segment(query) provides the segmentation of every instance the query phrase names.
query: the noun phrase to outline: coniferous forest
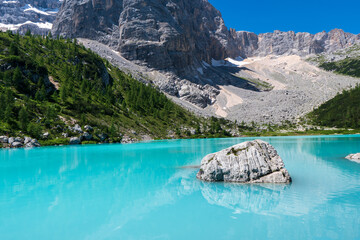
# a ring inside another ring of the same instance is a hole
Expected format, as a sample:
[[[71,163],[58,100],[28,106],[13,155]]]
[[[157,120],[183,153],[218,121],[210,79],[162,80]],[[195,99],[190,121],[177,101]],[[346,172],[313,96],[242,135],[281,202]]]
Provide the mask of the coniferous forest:
[[[169,132],[178,137],[184,137],[194,134],[198,136],[225,136],[229,134],[221,128],[221,123],[225,124],[224,120],[215,118],[207,119],[197,117],[174,103],[150,84],[145,84],[138,81],[116,68],[93,52],[78,44],[76,40],[63,39],[59,38],[55,39],[50,35],[46,36],[34,36],[29,32],[24,36],[8,32],[0,32],[0,134],[8,135],[20,133],[39,139],[44,132],[50,132],[49,141],[66,143],[66,140],[58,140],[65,134],[70,137],[75,134],[68,127],[77,123],[82,126],[89,125],[94,128],[94,141],[100,140],[96,138],[98,133],[106,133],[112,141],[118,141],[125,134],[130,132],[143,135],[148,135],[154,138],[163,138],[168,136]],[[196,133],[188,133],[191,128],[197,129]]]
[[[360,86],[358,85],[354,88],[349,90],[345,90],[341,93],[340,93],[332,99],[323,104],[313,111],[310,115],[313,120],[315,124],[331,127],[348,128],[360,129]],[[355,57],[353,58],[346,58],[342,60],[333,62],[325,62],[319,65],[324,69],[329,71],[333,71],[337,73],[351,76],[356,77],[360,77],[360,59]]]

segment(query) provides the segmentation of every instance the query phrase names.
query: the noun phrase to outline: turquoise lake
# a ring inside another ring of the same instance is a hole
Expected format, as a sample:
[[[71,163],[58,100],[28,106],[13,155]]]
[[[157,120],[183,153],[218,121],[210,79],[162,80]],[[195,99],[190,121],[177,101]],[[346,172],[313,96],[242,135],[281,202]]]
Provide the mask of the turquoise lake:
[[[49,239],[135,239],[298,239],[360,239],[360,164],[344,159],[346,155],[360,151],[360,136],[283,137],[263,138],[277,149],[293,179],[293,183],[289,185],[247,185],[199,182],[196,178],[197,169],[182,167],[186,166],[199,165],[202,158],[207,154],[253,138],[158,141],[125,145],[103,145],[56,147],[46,147],[35,149],[0,150],[0,239],[32,239],[36,240]]]

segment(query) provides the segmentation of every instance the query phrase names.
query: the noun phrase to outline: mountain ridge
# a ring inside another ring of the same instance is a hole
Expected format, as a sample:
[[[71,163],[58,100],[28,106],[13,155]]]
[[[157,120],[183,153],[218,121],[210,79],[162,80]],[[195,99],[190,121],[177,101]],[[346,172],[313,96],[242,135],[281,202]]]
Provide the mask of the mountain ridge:
[[[226,116],[232,110],[239,111],[237,105],[242,103],[222,104],[226,87],[231,86],[245,90],[237,95],[241,98],[250,95],[258,95],[257,92],[267,91],[272,92],[271,87],[262,87],[279,80],[277,76],[285,74],[280,80],[286,85],[285,75],[289,73],[281,69],[273,70],[263,68],[259,74],[247,74],[247,63],[230,64],[234,59],[253,57],[298,55],[303,57],[311,54],[328,53],[351,46],[359,40],[359,35],[347,33],[340,29],[314,34],[276,31],[257,35],[251,32],[237,31],[227,28],[221,15],[207,0],[173,0],[169,1],[155,0],[149,1],[139,0],[109,1],[102,0],[90,1],[66,0],[63,5],[52,28],[52,34],[72,38],[84,38],[99,42],[108,46],[118,55],[135,64],[144,67],[144,74],[146,79],[152,82],[162,91],[166,93],[203,109],[207,109],[221,116]],[[95,42],[88,46],[94,47],[100,55],[107,50],[100,47]],[[302,96],[307,93],[294,93],[294,98],[300,98],[298,102],[302,102]],[[338,89],[332,86],[331,91]]]

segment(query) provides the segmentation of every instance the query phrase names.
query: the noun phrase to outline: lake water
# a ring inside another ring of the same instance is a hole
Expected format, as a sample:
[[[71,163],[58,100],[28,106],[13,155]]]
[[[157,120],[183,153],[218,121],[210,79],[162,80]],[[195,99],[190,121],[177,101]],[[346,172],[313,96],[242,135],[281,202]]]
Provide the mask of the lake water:
[[[360,136],[333,136],[331,137],[286,137],[260,138],[269,142],[277,149],[293,179],[292,185],[245,185],[201,182],[196,179],[196,169],[181,167],[200,164],[202,157],[209,153],[214,152],[252,138],[189,140],[159,141],[126,145],[107,145],[52,147],[34,149],[0,150],[0,239],[32,239],[36,240],[47,239],[126,239],[273,239],[360,239],[360,164],[343,159],[347,154],[360,152]]]

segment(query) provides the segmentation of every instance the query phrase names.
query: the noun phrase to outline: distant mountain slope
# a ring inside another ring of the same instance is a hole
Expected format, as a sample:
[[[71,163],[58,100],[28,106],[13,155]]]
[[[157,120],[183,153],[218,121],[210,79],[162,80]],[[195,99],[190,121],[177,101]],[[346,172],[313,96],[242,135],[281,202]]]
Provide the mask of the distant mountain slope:
[[[317,108],[309,115],[313,120],[317,124],[325,126],[355,128],[360,128],[360,85],[358,85],[354,88],[345,90],[332,99],[321,105]],[[341,51],[336,52],[332,55],[328,56],[321,55],[316,59],[320,62],[319,66],[329,71],[333,71],[339,74],[360,78],[360,45],[356,45],[352,47]]]
[[[275,31],[272,33],[264,33],[257,35],[256,34],[242,31],[236,33],[236,41],[238,42],[237,46],[241,49],[242,57],[277,55],[293,55],[306,56],[310,54],[329,53],[352,46],[354,44],[360,40],[360,35],[358,35],[347,33],[340,29],[335,29],[328,32],[324,31],[316,34],[312,34],[304,32],[296,33],[292,31],[287,32]]]
[[[345,90],[332,99],[323,104],[313,111],[310,115],[313,120],[315,124],[331,127],[339,127],[360,129],[360,87],[359,85],[354,88],[349,90]]]
[[[162,91],[205,114],[209,112],[231,119],[245,119],[249,121],[268,122],[295,121],[297,117],[308,112],[315,106],[329,99],[348,85],[349,78],[333,81],[332,74],[316,69],[311,69],[311,73],[304,69],[296,69],[304,65],[303,60],[296,58],[298,65],[290,63],[291,67],[287,67],[286,56],[295,55],[303,57],[310,54],[329,53],[351,46],[359,41],[360,35],[351,34],[339,29],[315,34],[274,31],[273,33],[257,34],[229,29],[225,25],[220,13],[206,0],[151,0],[118,0],[66,0],[63,5],[53,25],[52,33],[63,37],[88,39],[90,43],[86,45],[111,62],[122,62],[117,66],[122,67],[127,64],[121,64],[127,61],[137,66],[128,70],[141,79],[155,84]],[[260,62],[242,63],[242,58],[259,58]],[[320,87],[320,96],[314,95],[313,86]],[[276,107],[280,102],[284,103],[282,107]],[[258,65],[262,62],[266,62],[263,67]],[[283,86],[281,89],[271,83]],[[291,93],[291,98],[287,94]]]
[[[69,129],[77,123],[83,126],[87,124],[92,126],[96,134],[105,133],[115,142],[123,135],[128,135],[134,138],[140,138],[146,135],[152,138],[180,137],[192,130],[210,127],[206,134],[216,134],[222,131],[217,119],[207,120],[196,117],[171,101],[163,94],[151,86],[142,83],[125,74],[91,51],[79,45],[75,41],[28,35],[23,37],[9,32],[0,34],[0,135],[21,132],[37,138],[44,132],[48,131],[53,139],[62,138],[64,134],[74,135]],[[212,123],[217,123],[219,127],[210,132]],[[223,131],[220,136],[224,136]],[[201,135],[198,130],[197,134]]]
[[[25,34],[27,30],[31,30],[33,33],[40,34],[47,34],[52,27],[52,23],[55,19],[58,11],[63,1],[55,0],[0,0],[0,30],[6,31],[7,30],[18,31],[22,34]]]

